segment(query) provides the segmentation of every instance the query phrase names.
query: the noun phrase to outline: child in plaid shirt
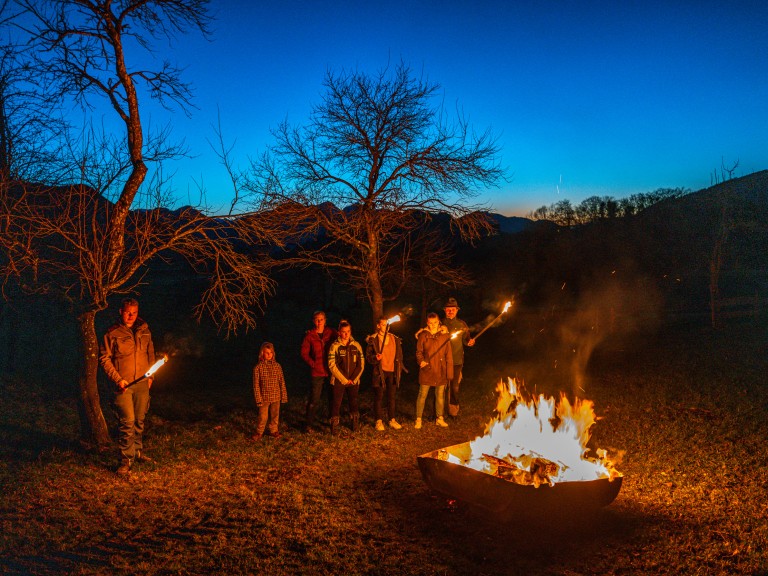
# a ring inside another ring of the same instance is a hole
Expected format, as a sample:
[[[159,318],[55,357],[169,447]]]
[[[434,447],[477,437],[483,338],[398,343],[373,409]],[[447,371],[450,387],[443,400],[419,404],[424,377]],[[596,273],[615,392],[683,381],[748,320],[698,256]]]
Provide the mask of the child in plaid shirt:
[[[253,389],[258,412],[257,432],[251,438],[256,441],[261,439],[267,427],[269,435],[277,439],[281,437],[279,430],[279,417],[280,403],[287,403],[287,392],[282,367],[275,361],[275,351],[272,343],[264,342],[260,349],[259,360],[253,370]]]

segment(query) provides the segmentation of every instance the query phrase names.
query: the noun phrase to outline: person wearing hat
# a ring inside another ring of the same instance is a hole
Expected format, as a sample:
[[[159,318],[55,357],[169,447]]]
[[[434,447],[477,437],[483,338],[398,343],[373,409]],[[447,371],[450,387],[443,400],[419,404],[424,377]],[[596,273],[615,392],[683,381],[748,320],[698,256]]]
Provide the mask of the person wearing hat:
[[[448,403],[448,415],[454,418],[458,416],[460,408],[459,403],[459,392],[462,376],[462,372],[464,357],[464,346],[473,346],[475,342],[470,336],[468,324],[456,316],[460,308],[457,301],[454,297],[449,297],[446,301],[444,307],[445,317],[442,324],[447,328],[449,334],[453,334],[457,331],[462,331],[461,335],[451,339],[450,343],[453,357],[453,375],[447,387]]]

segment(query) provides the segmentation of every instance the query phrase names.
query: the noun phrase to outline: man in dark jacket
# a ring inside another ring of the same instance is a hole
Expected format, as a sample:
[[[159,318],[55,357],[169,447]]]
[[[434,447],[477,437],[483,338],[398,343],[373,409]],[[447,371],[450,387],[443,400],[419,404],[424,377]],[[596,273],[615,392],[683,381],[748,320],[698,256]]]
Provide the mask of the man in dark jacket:
[[[470,336],[468,324],[457,317],[459,307],[456,299],[450,296],[446,302],[444,307],[445,317],[442,324],[447,328],[449,335],[453,335],[460,330],[461,334],[451,339],[451,346],[453,362],[453,375],[447,388],[448,398],[448,414],[452,417],[457,417],[460,409],[459,400],[459,394],[464,358],[464,346],[473,346],[475,342]]]
[[[316,311],[313,315],[314,328],[307,331],[301,345],[301,356],[310,368],[310,387],[306,409],[306,429],[311,431],[324,388],[330,376],[327,363],[328,353],[331,344],[336,338],[336,331],[326,326],[326,314],[322,311]]]
[[[125,475],[129,473],[133,462],[150,460],[143,452],[143,440],[144,420],[149,407],[152,378],[142,378],[155,361],[154,346],[148,324],[138,316],[138,301],[134,299],[127,299],[122,302],[120,310],[120,320],[108,329],[100,345],[100,363],[109,380],[114,384],[114,406],[119,422],[118,428],[119,460],[118,474]],[[135,384],[130,384],[139,379]]]
[[[395,401],[396,391],[399,386],[401,373],[403,368],[403,359],[401,339],[387,330],[387,319],[381,316],[377,323],[376,333],[367,337],[366,362],[372,366],[372,383],[374,398],[375,428],[379,431],[384,431],[382,400],[385,392],[387,399],[387,417],[389,426],[397,431],[403,427],[395,419]]]

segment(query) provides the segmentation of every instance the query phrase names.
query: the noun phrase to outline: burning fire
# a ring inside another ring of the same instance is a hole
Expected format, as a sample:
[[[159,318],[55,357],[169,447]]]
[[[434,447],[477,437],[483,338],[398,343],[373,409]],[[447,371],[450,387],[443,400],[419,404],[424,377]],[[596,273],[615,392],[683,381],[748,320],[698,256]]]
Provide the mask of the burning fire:
[[[613,466],[605,450],[598,449],[594,458],[587,457],[590,429],[596,422],[592,401],[578,399],[572,404],[562,393],[559,400],[542,395],[526,400],[514,379],[509,379],[507,384],[500,382],[498,386],[497,417],[490,422],[484,435],[469,443],[472,455],[464,462],[452,454],[447,455],[448,461],[521,484],[552,485],[559,482],[588,481],[606,478],[613,479],[622,475]]]
[[[151,377],[159,368],[167,362],[168,358],[165,354],[161,359],[157,360],[148,370],[143,377],[147,378]]]
[[[400,315],[398,314],[388,319],[387,320],[387,324],[393,324],[391,323],[399,322],[401,319]]]

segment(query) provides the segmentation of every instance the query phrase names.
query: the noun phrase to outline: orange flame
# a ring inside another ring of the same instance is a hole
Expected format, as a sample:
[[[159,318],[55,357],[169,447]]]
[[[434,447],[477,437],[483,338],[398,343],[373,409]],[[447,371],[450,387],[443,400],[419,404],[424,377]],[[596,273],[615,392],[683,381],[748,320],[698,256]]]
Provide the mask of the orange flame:
[[[471,456],[465,462],[455,462],[476,470],[493,474],[495,467],[493,457],[520,470],[530,472],[531,459],[543,459],[556,465],[556,470],[552,471],[545,480],[551,484],[567,481],[587,481],[621,476],[607,457],[606,450],[597,450],[594,459],[587,456],[591,428],[596,422],[592,401],[577,398],[573,404],[562,393],[559,400],[542,395],[526,400],[514,379],[509,379],[506,385],[501,381],[497,387],[497,411],[499,415],[488,424],[484,435],[470,442]]]
[[[391,324],[400,321],[401,319],[400,315],[399,314],[392,317],[387,320],[387,324]]]

